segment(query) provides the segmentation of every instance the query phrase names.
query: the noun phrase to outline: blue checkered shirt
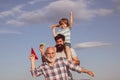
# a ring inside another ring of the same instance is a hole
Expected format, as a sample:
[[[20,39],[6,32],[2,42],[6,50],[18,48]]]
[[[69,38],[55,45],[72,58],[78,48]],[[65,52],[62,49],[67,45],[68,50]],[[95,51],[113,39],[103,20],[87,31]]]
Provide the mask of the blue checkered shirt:
[[[31,74],[35,76],[37,76],[44,75],[47,80],[68,80],[68,76],[66,67],[68,66],[69,68],[70,69],[79,73],[81,73],[81,67],[77,65],[76,65],[70,61],[69,61],[65,58],[59,57],[61,58],[57,58],[55,61],[55,64],[52,66],[49,65],[49,63],[45,62],[40,65],[39,67],[34,69],[34,71],[31,71]]]

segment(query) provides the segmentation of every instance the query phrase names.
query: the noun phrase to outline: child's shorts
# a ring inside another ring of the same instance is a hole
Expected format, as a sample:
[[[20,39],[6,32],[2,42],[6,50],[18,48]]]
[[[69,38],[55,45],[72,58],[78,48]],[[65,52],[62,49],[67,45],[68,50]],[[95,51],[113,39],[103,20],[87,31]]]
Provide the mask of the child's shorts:
[[[71,43],[66,43],[63,45],[68,46],[71,48]]]

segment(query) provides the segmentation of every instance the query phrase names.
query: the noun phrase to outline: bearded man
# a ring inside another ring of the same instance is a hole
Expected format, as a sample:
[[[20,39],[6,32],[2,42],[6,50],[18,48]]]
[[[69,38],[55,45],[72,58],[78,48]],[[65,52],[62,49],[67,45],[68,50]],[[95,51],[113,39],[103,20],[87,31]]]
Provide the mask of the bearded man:
[[[55,46],[57,55],[56,53],[56,57],[59,57],[57,58],[61,57],[66,58],[65,45],[64,47],[65,41],[65,36],[61,34],[58,34],[55,38],[56,45]],[[76,65],[80,65],[80,61],[77,56],[75,50],[72,48],[70,48],[70,50],[71,54],[70,52],[71,56],[70,61],[71,61]],[[46,58],[44,56],[44,47],[43,49],[40,45],[39,51],[40,50],[42,57],[42,62],[46,62]],[[67,71],[69,80],[73,80],[72,74],[71,73],[68,67],[67,66]]]

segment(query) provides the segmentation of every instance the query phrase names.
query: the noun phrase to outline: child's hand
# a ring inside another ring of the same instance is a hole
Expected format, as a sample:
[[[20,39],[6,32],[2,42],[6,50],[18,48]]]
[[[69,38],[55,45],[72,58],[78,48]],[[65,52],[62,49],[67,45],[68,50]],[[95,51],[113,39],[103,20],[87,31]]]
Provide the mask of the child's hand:
[[[60,25],[58,24],[56,24],[56,27],[60,27]]]
[[[53,24],[51,28],[54,29],[57,27],[54,25]]]
[[[69,15],[72,16],[72,11],[70,11]]]

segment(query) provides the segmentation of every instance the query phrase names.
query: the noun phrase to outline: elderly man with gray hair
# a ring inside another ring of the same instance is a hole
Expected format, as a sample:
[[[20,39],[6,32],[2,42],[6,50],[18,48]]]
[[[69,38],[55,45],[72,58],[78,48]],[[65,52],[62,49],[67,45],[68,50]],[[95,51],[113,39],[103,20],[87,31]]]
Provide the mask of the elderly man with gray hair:
[[[48,47],[46,50],[44,55],[46,59],[46,62],[42,63],[38,68],[36,68],[35,61],[35,57],[32,53],[29,58],[30,58],[31,66],[31,72],[32,76],[37,77],[41,75],[45,75],[43,76],[48,80],[68,80],[68,76],[66,67],[68,66],[69,68],[70,69],[79,73],[85,73],[93,77],[94,75],[94,73],[93,72],[79,66],[80,65],[76,65],[71,61],[67,60],[66,58],[60,57],[59,58],[56,56],[56,52],[55,47]]]

